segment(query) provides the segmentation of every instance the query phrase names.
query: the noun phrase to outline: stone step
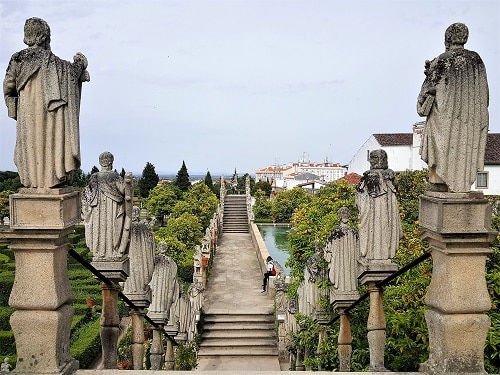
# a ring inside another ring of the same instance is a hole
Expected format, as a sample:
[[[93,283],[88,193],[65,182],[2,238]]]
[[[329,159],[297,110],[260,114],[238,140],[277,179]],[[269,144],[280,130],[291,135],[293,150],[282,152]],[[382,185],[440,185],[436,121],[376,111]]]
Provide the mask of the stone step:
[[[272,314],[232,314],[228,313],[226,314],[206,314],[204,318],[205,323],[222,322],[241,322],[245,323],[258,322],[265,322],[274,323],[274,318]]]
[[[272,337],[275,341],[276,339],[273,331],[268,328],[264,328],[260,329],[230,329],[218,330],[220,329],[212,330],[207,330],[203,332],[202,339],[234,339],[239,338],[252,339],[267,339]]]
[[[229,348],[244,347],[270,347],[272,348],[277,346],[277,341],[275,337],[267,338],[253,338],[241,337],[233,338],[227,337],[225,338],[219,338],[207,339],[203,340],[200,346],[204,348],[213,347],[225,347]]]
[[[254,330],[252,329],[261,330],[266,330],[274,333],[274,323],[258,322],[251,323],[233,322],[206,323],[205,321],[204,328],[205,331],[224,330]]]
[[[198,357],[221,356],[221,357],[234,356],[243,356],[247,357],[252,356],[277,356],[278,352],[277,348],[263,347],[239,346],[241,347],[226,347],[222,348],[214,347],[205,348],[201,346],[198,353]]]

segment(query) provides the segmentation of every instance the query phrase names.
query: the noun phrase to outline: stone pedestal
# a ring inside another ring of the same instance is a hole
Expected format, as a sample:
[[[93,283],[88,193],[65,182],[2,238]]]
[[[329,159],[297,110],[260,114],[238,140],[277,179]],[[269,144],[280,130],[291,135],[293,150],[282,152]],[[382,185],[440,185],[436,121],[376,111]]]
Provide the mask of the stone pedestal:
[[[484,347],[490,324],[490,320],[485,313],[491,308],[485,277],[485,264],[489,251],[489,244],[495,237],[496,233],[491,230],[491,214],[490,205],[481,193],[445,193],[428,192],[420,199],[420,222],[423,228],[421,237],[428,242],[433,261],[433,272],[426,299],[429,309],[426,313],[426,320],[429,331],[429,359],[420,366],[420,371],[430,374],[456,374],[460,373],[477,374],[484,374]]]
[[[369,344],[370,356],[370,364],[369,371],[376,372],[386,371],[384,362],[384,358],[386,338],[386,325],[382,300],[382,288],[376,287],[374,282],[370,282],[368,285],[368,291],[370,294],[370,308],[367,325],[367,336]]]
[[[360,269],[360,274],[358,277],[360,283],[368,285],[368,291],[370,295],[370,307],[367,325],[367,336],[369,345],[370,357],[370,364],[369,371],[376,372],[387,371],[384,362],[384,357],[386,338],[386,325],[382,301],[383,289],[376,285],[397,271],[398,267],[389,259],[385,260],[369,260],[361,264]]]
[[[168,324],[165,326],[165,330],[169,337],[167,341],[166,353],[165,358],[165,369],[168,370],[174,370],[175,364],[175,353],[173,345],[171,338],[177,335],[179,331],[179,327],[178,324]]]
[[[145,342],[144,327],[143,323],[145,314],[142,308],[138,310],[131,310],[130,314],[132,321],[132,362],[134,370],[143,370],[143,365],[145,353],[144,342]]]
[[[9,300],[9,305],[16,309],[10,321],[16,343],[17,357],[16,372],[24,373],[69,374],[78,368],[78,362],[70,357],[70,330],[73,313],[73,296],[67,273],[67,253],[70,247],[68,236],[73,230],[74,225],[80,221],[80,197],[78,192],[71,188],[51,189],[32,189],[22,188],[19,193],[10,196],[11,218],[10,231],[0,232],[0,237],[8,241],[15,255],[16,269],[14,283]]]
[[[113,285],[101,284],[101,288],[103,301],[101,320],[101,332],[100,332],[102,351],[102,369],[117,369],[118,363],[118,341],[120,333],[120,321],[117,304],[118,300],[118,293],[121,289],[117,283],[113,282]]]
[[[154,327],[153,332],[153,338],[150,350],[150,356],[151,370],[156,371],[162,370],[164,363],[164,349],[162,343],[162,334],[163,326]]]
[[[342,308],[339,312],[340,318],[340,324],[338,340],[339,372],[350,372],[350,364],[352,352],[352,338],[349,315]]]

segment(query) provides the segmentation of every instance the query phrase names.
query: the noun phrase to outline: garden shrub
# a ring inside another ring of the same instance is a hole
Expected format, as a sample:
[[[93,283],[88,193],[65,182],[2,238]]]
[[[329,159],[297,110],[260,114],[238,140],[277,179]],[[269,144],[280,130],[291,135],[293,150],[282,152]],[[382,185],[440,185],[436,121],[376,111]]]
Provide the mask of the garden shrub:
[[[100,330],[101,329],[99,316],[96,319],[81,327],[71,336],[71,346],[70,350],[72,357],[78,360],[80,364],[80,369],[87,369],[97,357],[101,351]]]
[[[8,355],[15,354],[16,350],[14,336],[12,331],[0,331],[0,347],[2,350],[2,355]]]

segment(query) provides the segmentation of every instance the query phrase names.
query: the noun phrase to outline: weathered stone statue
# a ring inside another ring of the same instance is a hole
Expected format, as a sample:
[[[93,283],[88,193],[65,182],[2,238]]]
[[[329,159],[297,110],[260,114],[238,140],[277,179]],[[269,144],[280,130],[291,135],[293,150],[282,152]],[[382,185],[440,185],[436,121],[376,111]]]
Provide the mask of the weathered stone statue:
[[[0,372],[6,373],[11,371],[12,367],[9,362],[9,358],[7,357],[5,357],[3,362],[1,364],[0,368]]]
[[[465,24],[455,23],[448,27],[445,33],[445,52],[431,61],[425,63],[425,77],[417,103],[417,111],[420,116],[427,116],[420,152],[423,161],[428,164],[431,183],[442,184],[451,192],[468,192],[476,179],[477,171],[483,170],[485,149],[489,122],[488,106],[489,96],[485,66],[477,53],[463,48],[468,38],[468,30]]]
[[[86,68],[88,64],[84,55],[80,53],[75,54],[73,63],[63,60],[53,54],[50,49],[50,28],[46,21],[39,18],[29,18],[24,25],[24,43],[29,47],[14,54],[9,63],[3,85],[3,89],[9,117],[17,120],[17,134],[14,158],[22,184],[29,188],[49,188],[64,184],[70,172],[80,167],[79,122],[81,83],[90,80]]]
[[[399,240],[402,236],[402,230],[396,196],[396,181],[394,171],[388,168],[387,153],[382,149],[370,151],[370,170],[364,172],[360,182],[356,187],[356,203],[359,210],[359,235],[361,260],[368,261],[389,260],[393,258],[399,246]]]
[[[150,294],[150,288],[148,284],[151,280],[154,267],[154,263],[155,241],[150,229],[145,223],[139,221],[140,210],[138,206],[134,206],[132,212],[131,234],[129,251],[130,265],[130,274],[124,285],[124,293],[130,298],[135,299],[134,297],[140,295],[145,295]]]
[[[93,261],[105,260],[109,261],[122,259],[127,252],[130,233],[131,217],[127,210],[126,205],[131,205],[132,175],[127,173],[124,181],[118,173],[112,170],[114,158],[110,152],[103,152],[98,159],[102,168],[100,172],[92,174],[82,197],[82,206],[84,215],[86,243],[93,254]]]
[[[193,282],[189,287],[188,292],[189,298],[192,308],[194,312],[200,312],[203,305],[203,293],[204,289],[202,283],[198,281],[193,281]]]
[[[350,296],[349,300],[355,301],[359,296],[357,288],[358,286],[357,273],[359,253],[359,240],[358,231],[348,225],[350,215],[350,211],[347,207],[343,207],[337,211],[340,223],[332,232],[328,238],[324,251],[324,259],[328,262],[329,274],[329,278],[334,288],[332,295],[330,296],[331,302],[338,299],[343,300],[345,296]]]

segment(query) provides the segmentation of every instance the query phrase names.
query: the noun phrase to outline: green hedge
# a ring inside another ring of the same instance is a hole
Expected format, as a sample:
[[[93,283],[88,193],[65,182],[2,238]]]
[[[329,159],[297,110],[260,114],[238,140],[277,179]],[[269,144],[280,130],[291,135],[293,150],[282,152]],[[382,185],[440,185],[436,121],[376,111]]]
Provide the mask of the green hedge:
[[[99,317],[97,319],[79,328],[74,334],[71,339],[72,341],[70,350],[72,357],[78,360],[81,369],[85,369],[89,367],[101,351],[100,330],[100,320]]]
[[[6,307],[0,307],[0,331],[10,331],[11,329],[9,321],[10,317],[15,310],[14,308]]]
[[[1,355],[15,355],[16,353],[15,343],[14,336],[12,331],[0,331],[0,347],[2,351]]]
[[[1,276],[0,277],[0,306],[8,306],[8,302],[14,280],[14,275],[9,273],[10,274],[6,274],[6,272],[2,272]]]

